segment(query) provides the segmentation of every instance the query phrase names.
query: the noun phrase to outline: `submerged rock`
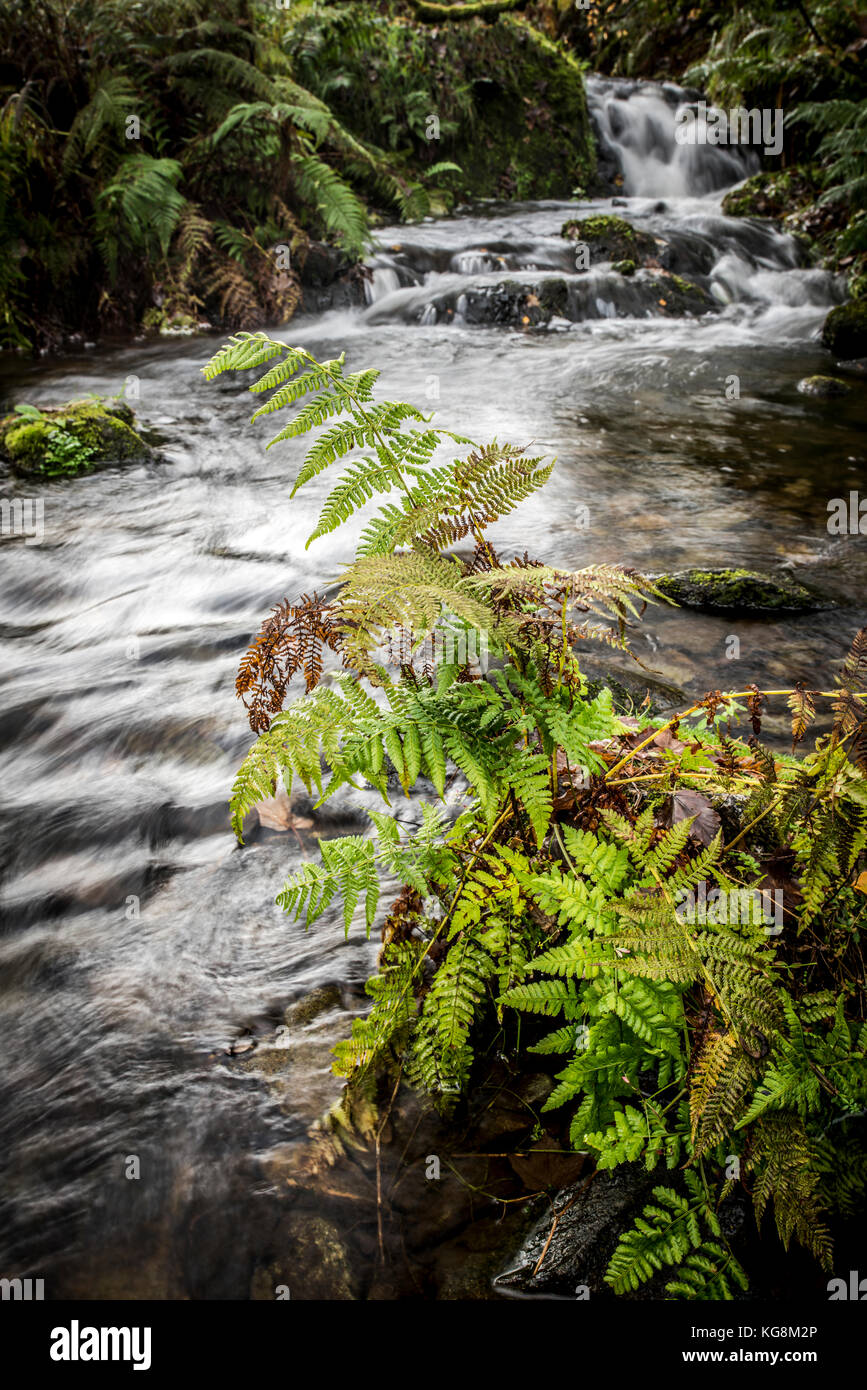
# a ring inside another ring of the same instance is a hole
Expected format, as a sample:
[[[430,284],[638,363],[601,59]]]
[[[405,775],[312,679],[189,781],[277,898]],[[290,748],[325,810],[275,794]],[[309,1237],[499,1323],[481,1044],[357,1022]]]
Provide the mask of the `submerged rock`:
[[[280,1234],[280,1256],[265,1265],[258,1266],[253,1272],[250,1290],[250,1300],[350,1301],[359,1298],[360,1282],[353,1264],[353,1257],[338,1223],[313,1212],[290,1213]]]
[[[848,384],[835,378],[823,375],[816,375],[802,379],[798,384],[798,391],[803,394],[812,396],[821,399],[828,399],[848,394],[852,390]]]
[[[155,460],[158,454],[133,428],[134,412],[125,402],[73,401],[64,407],[40,410],[28,406],[0,419],[0,454],[20,473],[46,477],[75,475],[88,472],[100,466],[121,463],[143,463]]]
[[[857,359],[867,357],[867,301],[856,300],[839,306],[831,311],[825,321],[822,331],[822,342],[837,358],[848,359]]]
[[[833,606],[831,602],[787,576],[766,574],[744,569],[715,569],[701,570],[697,568],[657,577],[654,582],[666,597],[683,606],[712,611],[753,611],[758,612],[815,610]]]

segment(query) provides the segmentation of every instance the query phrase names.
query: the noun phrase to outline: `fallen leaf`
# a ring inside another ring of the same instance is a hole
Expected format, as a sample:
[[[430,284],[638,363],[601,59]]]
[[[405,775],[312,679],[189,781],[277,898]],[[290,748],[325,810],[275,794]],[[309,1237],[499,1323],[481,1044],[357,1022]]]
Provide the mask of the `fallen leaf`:
[[[856,890],[866,895],[867,895],[867,871],[863,871],[858,877],[853,885]]]
[[[280,787],[274,797],[261,800],[255,806],[261,828],[279,831],[286,831],[292,829],[310,829],[314,823],[312,819],[294,814],[291,807],[289,798],[284,788]]]
[[[587,1159],[583,1154],[557,1151],[556,1141],[552,1138],[544,1138],[525,1154],[510,1156],[510,1165],[527,1188],[534,1191],[552,1187],[562,1188],[577,1180],[584,1168]]]
[[[698,792],[682,789],[673,793],[664,823],[669,827],[695,816],[690,834],[704,846],[709,846],[721,828],[721,818],[707,798]]]

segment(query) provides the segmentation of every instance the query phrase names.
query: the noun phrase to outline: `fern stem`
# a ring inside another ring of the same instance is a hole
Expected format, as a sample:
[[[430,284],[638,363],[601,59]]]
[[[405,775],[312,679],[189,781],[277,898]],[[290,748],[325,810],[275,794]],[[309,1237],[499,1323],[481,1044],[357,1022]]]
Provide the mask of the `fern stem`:
[[[604,775],[606,781],[628,764],[635,755],[651,744],[660,733],[674,726],[705,707],[703,702],[698,702],[683,712],[679,713],[669,720],[654,729],[650,736],[631,750]],[[723,704],[739,699],[745,699],[755,694],[754,689],[737,692],[727,692],[720,697]],[[795,688],[759,692],[766,697],[777,696],[789,696],[795,693]],[[826,698],[839,698],[840,690],[833,691],[811,691],[810,695],[816,695]],[[853,698],[860,699],[867,698],[867,692],[853,692]]]

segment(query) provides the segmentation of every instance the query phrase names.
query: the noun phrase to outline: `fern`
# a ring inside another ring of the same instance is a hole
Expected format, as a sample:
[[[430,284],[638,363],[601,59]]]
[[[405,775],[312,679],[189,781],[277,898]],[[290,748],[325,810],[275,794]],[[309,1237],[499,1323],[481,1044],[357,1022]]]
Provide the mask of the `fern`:
[[[327,495],[311,540],[330,534],[371,504],[379,504],[332,596],[278,603],[243,658],[236,685],[259,737],[241,765],[231,803],[239,838],[248,812],[282,780],[290,795],[297,778],[322,803],[344,785],[373,787],[387,808],[370,812],[373,834],[321,841],[321,861],[292,874],[277,901],[308,925],[339,905],[346,934],[358,916],[371,932],[386,877],[403,885],[384,924],[380,973],[368,983],[373,1009],[336,1051],[335,1070],[353,1079],[387,1055],[399,1058],[404,1076],[448,1111],[472,1081],[479,1052],[519,1031],[518,1013],[534,1016],[530,1051],[561,1060],[546,1112],[562,1111],[570,1142],[606,1170],[637,1163],[674,1174],[618,1244],[606,1277],[616,1293],[628,1296],[659,1273],[671,1298],[728,1300],[747,1280],[721,1234],[716,1208],[735,1182],[720,1170],[732,1148],[752,1177],[756,1217],[772,1205],[782,1243],[796,1239],[828,1262],[827,1193],[853,1200],[828,1160],[827,1132],[864,1112],[867,1038],[857,952],[858,874],[867,848],[867,794],[854,751],[862,724],[867,645],[858,637],[831,697],[834,728],[801,760],[762,749],[756,729],[767,697],[756,686],[736,697],[713,691],[662,729],[642,711],[637,721],[620,720],[607,690],[590,697],[573,646],[589,634],[626,644],[626,625],[656,593],[651,582],[612,565],[567,571],[496,554],[484,530],[549,477],[550,465],[498,441],[482,446],[442,429],[410,404],[376,399],[376,370],[347,371],[344,356],[323,361],[260,333],[240,332],[204,368],[208,380],[228,371],[254,371],[259,418],[278,419],[277,445],[318,431],[295,472],[293,496],[342,459],[345,469]],[[783,881],[789,931],[770,935],[751,909],[768,882]],[[434,790],[417,831],[404,834],[388,802],[396,788]],[[428,656],[437,635],[461,642],[478,633],[496,660],[486,672],[460,650],[441,660]],[[745,830],[731,838],[706,832],[713,794],[737,799]],[[820,694],[801,687],[787,693],[800,742]],[[749,744],[716,724],[719,710],[737,714],[742,697],[754,732]],[[670,788],[704,796],[704,818],[678,819]],[[443,803],[451,780],[464,804],[456,821]],[[820,952],[811,925],[822,912],[830,924]],[[303,677],[305,692],[292,700],[290,685]]]

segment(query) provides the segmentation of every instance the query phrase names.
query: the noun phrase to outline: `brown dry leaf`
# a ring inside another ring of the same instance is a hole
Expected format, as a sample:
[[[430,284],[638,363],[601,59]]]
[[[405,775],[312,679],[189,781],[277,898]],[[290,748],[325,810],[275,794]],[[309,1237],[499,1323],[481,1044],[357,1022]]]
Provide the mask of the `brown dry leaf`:
[[[856,890],[866,895],[867,895],[867,871],[860,873],[853,886]]]
[[[558,747],[556,755],[557,783],[556,793],[553,799],[553,808],[558,811],[571,809],[575,806],[585,789],[583,785],[583,777],[581,768],[570,764],[563,749]]]
[[[691,817],[695,818],[689,834],[706,847],[713,841],[721,827],[721,818],[708,799],[700,793],[685,788],[673,793],[665,821],[666,825],[670,827]]]
[[[510,1165],[527,1188],[533,1192],[552,1187],[562,1188],[577,1180],[584,1168],[586,1159],[584,1154],[557,1151],[555,1138],[545,1138],[534,1145],[530,1151],[522,1155],[512,1155],[509,1160]]]
[[[279,831],[286,831],[292,829],[310,829],[314,823],[312,819],[294,814],[291,809],[290,801],[284,787],[280,787],[274,797],[261,800],[255,806],[261,828]]]

